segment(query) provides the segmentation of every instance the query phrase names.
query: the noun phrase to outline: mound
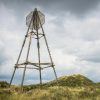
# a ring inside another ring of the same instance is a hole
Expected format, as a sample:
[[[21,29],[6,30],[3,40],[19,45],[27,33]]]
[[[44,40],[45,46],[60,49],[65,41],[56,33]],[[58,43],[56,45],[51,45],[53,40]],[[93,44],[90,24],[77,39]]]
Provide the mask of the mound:
[[[67,76],[59,77],[58,80],[58,85],[56,81],[56,80],[46,83],[42,84],[42,86],[46,87],[59,85],[60,86],[76,87],[87,86],[94,86],[92,85],[100,86],[100,85],[97,85],[97,83],[95,83],[86,77],[82,75],[78,74],[76,75]],[[24,88],[29,88],[29,90],[35,88],[39,87],[41,85],[39,84],[35,84],[33,85],[25,85]],[[9,87],[9,83],[8,83],[4,81],[0,82],[0,87],[3,87],[1,88],[5,87]]]
[[[67,76],[65,76],[58,78],[58,84],[61,86],[68,86],[72,87],[81,86],[87,86],[94,85],[94,82],[89,79],[86,77],[79,74],[75,75]],[[47,83],[50,85],[56,85],[57,83],[55,80],[54,81]]]

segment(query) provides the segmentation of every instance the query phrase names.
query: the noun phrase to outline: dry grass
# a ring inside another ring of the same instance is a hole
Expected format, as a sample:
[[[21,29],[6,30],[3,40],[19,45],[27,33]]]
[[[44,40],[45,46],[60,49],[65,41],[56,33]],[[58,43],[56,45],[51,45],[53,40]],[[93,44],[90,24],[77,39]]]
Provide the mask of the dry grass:
[[[91,88],[83,87],[71,88],[64,86],[52,86],[54,87],[42,88],[41,89],[39,88],[34,89],[27,91],[25,91],[24,93],[20,93],[19,91],[10,90],[12,91],[8,92],[7,89],[5,91],[4,89],[0,90],[1,91],[3,92],[0,94],[0,100],[100,100],[100,89],[95,90],[91,90]]]
[[[0,100],[100,100],[100,83],[95,83],[90,80],[87,78],[81,75],[73,75],[71,76],[65,76],[58,79],[59,85],[60,86],[57,86],[56,81],[53,81],[42,85],[42,88],[40,88],[40,85],[34,85],[24,86],[24,93],[20,92],[20,87],[18,86],[11,86],[10,90],[8,87],[10,85],[5,82],[1,82],[0,85],[1,83],[0,92]]]

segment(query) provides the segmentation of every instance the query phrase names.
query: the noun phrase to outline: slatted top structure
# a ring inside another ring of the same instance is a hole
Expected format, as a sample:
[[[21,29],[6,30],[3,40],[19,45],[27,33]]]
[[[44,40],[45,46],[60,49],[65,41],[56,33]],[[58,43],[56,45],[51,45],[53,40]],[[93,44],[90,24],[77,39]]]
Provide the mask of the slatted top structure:
[[[43,25],[45,22],[45,16],[42,12],[38,11],[37,10],[36,8],[34,11],[32,11],[27,15],[26,20],[26,24],[29,28],[30,29],[35,29],[36,30],[40,28],[42,24]]]

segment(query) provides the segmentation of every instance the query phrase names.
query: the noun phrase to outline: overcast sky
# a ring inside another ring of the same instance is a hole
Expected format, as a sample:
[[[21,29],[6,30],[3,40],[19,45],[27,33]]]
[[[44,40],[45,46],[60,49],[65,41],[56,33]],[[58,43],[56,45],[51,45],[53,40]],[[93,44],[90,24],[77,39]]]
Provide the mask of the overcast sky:
[[[100,1],[98,0],[0,0],[0,80],[6,80],[9,82],[10,79],[14,68],[14,64],[16,63],[17,57],[19,53],[23,39],[27,29],[25,19],[28,13],[36,8],[45,14],[45,24],[43,25],[48,41],[50,49],[55,65],[56,71],[58,76],[68,75],[75,74],[81,74],[86,76],[93,80],[93,81],[98,82],[100,81]],[[39,77],[38,75],[38,71],[32,70],[28,70],[26,73],[25,83],[29,83],[38,82]],[[47,69],[49,70],[43,71],[43,81],[53,80],[54,78],[53,72],[52,69]],[[17,70],[14,81],[15,82],[17,81],[18,84],[20,84],[22,72],[22,71]],[[50,73],[48,76],[48,72]]]

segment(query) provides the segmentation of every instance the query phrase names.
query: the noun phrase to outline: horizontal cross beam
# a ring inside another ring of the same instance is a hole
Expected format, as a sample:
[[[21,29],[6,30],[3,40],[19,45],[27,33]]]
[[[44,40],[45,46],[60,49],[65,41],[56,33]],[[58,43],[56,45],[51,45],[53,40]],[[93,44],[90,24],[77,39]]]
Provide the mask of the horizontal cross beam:
[[[25,68],[27,69],[35,69],[39,70],[39,68],[28,67]],[[48,68],[53,66],[48,66],[46,67],[41,67],[41,70],[45,69],[43,68]],[[14,66],[17,68],[24,68],[26,67],[18,67]]]

